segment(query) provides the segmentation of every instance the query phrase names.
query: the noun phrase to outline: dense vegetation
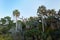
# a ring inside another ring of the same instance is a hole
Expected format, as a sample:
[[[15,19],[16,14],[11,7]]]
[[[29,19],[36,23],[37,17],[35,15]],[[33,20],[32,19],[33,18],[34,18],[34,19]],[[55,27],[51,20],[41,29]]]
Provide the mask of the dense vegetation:
[[[20,12],[18,10],[15,10],[13,11],[13,16],[15,16],[16,19],[16,23],[15,24],[13,20],[11,20],[11,17],[8,16],[3,18],[1,18],[1,20],[0,20],[0,40],[22,40],[23,39],[23,40],[35,40],[36,39],[36,40],[60,40],[60,10],[57,12],[54,9],[47,9],[45,6],[42,5],[42,6],[39,6],[39,8],[37,9],[37,17],[30,17],[30,18],[24,19],[22,18],[24,20],[18,20],[19,17],[20,15]],[[12,28],[14,31],[10,31]],[[14,35],[12,35],[13,33]],[[19,31],[17,32],[17,31]],[[15,31],[15,32],[14,32]]]

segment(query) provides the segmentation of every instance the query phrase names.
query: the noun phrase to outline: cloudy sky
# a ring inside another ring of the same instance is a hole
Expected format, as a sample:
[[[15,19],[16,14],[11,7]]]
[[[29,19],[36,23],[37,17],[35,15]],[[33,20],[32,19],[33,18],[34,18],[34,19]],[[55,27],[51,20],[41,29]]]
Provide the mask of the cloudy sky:
[[[20,17],[22,17],[22,16],[26,18],[26,17],[35,16],[37,15],[37,10],[39,6],[43,5],[47,7],[47,9],[53,9],[53,8],[58,11],[59,8],[60,10],[60,0],[0,0],[0,18],[7,16],[9,16],[13,18],[13,14],[12,16],[13,10],[18,9],[20,12]]]

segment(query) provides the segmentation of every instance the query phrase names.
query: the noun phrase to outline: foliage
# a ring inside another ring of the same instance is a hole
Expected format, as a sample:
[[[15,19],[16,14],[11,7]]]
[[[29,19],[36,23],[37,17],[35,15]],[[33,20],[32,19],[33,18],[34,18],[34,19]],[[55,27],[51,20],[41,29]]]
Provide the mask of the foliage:
[[[36,17],[29,17],[27,21],[26,19],[26,22],[20,21],[22,20],[17,20],[17,17],[21,16],[20,15],[20,12],[18,10],[14,10],[13,12],[13,16],[15,16],[16,17],[16,23],[13,23],[13,20],[11,20],[11,17],[7,16],[3,18],[1,18],[0,22],[1,20],[2,24],[0,24],[0,34],[3,34],[1,35],[0,36],[0,40],[13,40],[12,37],[12,35],[11,37],[9,33],[8,35],[8,31],[13,27],[18,27],[16,25],[17,23],[22,25],[22,33],[25,38],[27,35],[27,38],[32,37],[33,39],[42,40],[40,39],[47,40],[47,39],[54,40],[58,40],[60,37],[60,9],[57,13],[55,10],[56,9],[47,9],[45,6],[41,5],[43,6],[39,6],[39,8],[37,10],[38,16]],[[27,24],[29,28],[25,28],[27,27]],[[44,30],[43,32],[43,27],[44,26]],[[40,22],[38,21],[41,20]],[[21,33],[20,31],[19,33]],[[23,30],[24,30],[24,31],[23,32]],[[43,24],[43,25],[42,25],[42,24]]]
[[[12,38],[11,34],[3,34],[5,35],[1,34],[0,35],[0,40],[13,40],[13,36]]]

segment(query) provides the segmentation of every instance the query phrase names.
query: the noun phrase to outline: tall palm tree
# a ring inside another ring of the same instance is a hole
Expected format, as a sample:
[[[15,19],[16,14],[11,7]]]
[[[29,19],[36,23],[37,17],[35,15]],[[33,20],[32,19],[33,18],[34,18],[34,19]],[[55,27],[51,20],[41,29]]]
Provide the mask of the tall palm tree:
[[[44,25],[43,20],[43,16],[46,15],[46,7],[42,5],[42,6],[39,7],[37,11],[37,13],[40,13],[37,15],[41,15],[42,19],[42,28],[44,33]]]
[[[20,12],[18,10],[14,10],[13,12],[13,16],[17,17],[16,18],[16,32],[17,30],[17,19],[20,15]]]
[[[51,9],[47,10],[47,14],[50,15],[48,17],[51,24],[51,26],[53,26],[52,23],[57,20],[53,19],[55,18],[56,11],[53,9],[49,10]]]
[[[42,15],[38,17],[41,17],[42,22],[41,20],[42,24],[42,28],[43,32],[42,30],[42,36],[41,36],[43,40],[47,39],[45,38],[45,34],[44,31],[45,33],[44,24],[44,18],[43,18],[45,14],[46,16],[46,7],[42,5],[42,6],[39,7],[37,11],[38,15]]]

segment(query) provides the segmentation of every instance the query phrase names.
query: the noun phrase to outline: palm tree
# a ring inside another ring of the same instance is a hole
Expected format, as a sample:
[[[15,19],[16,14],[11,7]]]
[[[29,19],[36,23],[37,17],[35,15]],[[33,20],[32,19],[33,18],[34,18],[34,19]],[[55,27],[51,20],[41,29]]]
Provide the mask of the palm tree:
[[[47,11],[47,16],[50,16],[51,12],[51,10],[49,8]]]
[[[41,14],[42,20],[42,28],[44,33],[44,25],[43,20],[43,16],[46,15],[46,7],[42,5],[42,6],[39,7],[37,11],[37,14],[38,12],[40,16]]]
[[[48,9],[47,12],[48,16],[55,16],[56,12],[54,9],[50,9],[52,10]]]
[[[51,12],[52,16],[55,16],[56,12],[54,9],[51,9]]]
[[[47,10],[47,14],[49,14],[49,17],[48,17],[51,24],[51,26],[50,24],[51,28],[53,26],[52,23],[56,21],[54,18],[55,18],[56,11],[53,9],[49,10]]]
[[[17,30],[17,19],[20,15],[20,12],[18,10],[14,10],[13,12],[13,16],[17,17],[16,18],[16,32]]]
[[[43,18],[45,14],[46,16],[46,7],[42,5],[42,6],[39,7],[37,11],[37,13],[40,13],[37,15],[42,15],[40,16],[42,21],[41,20],[42,24],[42,28],[43,32],[42,30],[42,36],[41,36],[43,40],[47,39],[45,37],[44,25],[44,19]]]
[[[60,10],[59,8],[58,15],[60,18]]]

